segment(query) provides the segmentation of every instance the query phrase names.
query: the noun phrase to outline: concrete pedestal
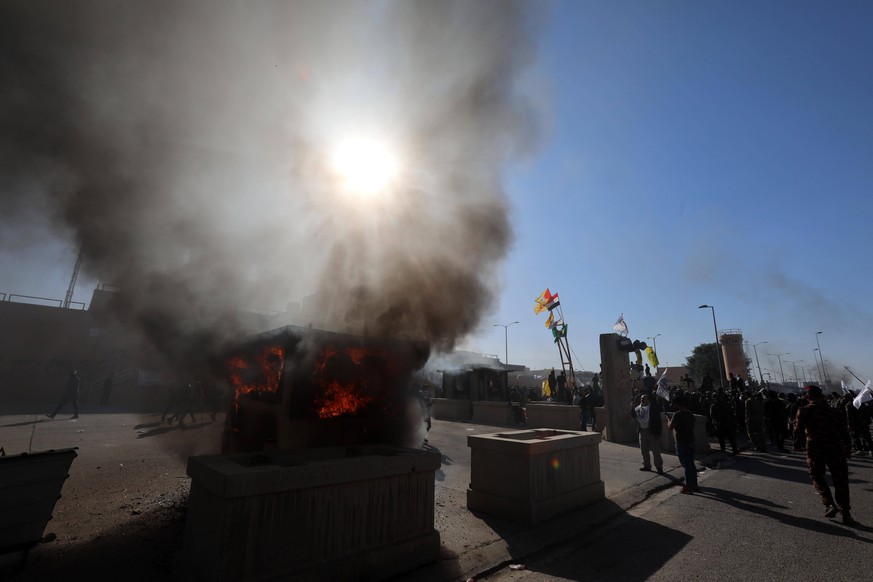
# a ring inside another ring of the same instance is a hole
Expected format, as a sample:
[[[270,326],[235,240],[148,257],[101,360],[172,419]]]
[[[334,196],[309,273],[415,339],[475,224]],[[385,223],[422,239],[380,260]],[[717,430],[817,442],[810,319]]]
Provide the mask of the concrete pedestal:
[[[525,524],[538,523],[570,510],[589,504],[605,496],[604,484],[600,477],[599,443],[600,437],[598,433],[539,429],[468,436],[468,445],[471,449],[471,480],[467,495],[467,508]]]
[[[598,419],[598,423],[602,423],[606,430],[606,437],[610,442],[625,443],[635,442],[638,438],[638,429],[636,423],[629,414],[633,400],[632,385],[629,372],[630,361],[628,352],[618,349],[618,343],[621,338],[618,334],[600,334],[600,343],[603,391],[605,404],[604,420]]]
[[[179,580],[230,581],[275,580],[376,580],[394,576],[438,559],[440,537],[434,526],[434,477],[441,463],[439,451],[372,445],[278,452],[190,457],[187,471],[192,481],[182,554],[174,574]]]

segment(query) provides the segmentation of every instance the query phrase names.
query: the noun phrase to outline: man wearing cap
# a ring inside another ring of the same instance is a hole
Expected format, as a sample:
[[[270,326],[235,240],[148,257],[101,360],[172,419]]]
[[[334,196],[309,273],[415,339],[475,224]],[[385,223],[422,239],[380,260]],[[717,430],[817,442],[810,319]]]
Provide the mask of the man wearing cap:
[[[812,385],[805,387],[805,393],[808,404],[798,410],[794,433],[794,447],[795,451],[806,450],[809,474],[825,508],[825,517],[832,518],[841,512],[843,523],[849,525],[856,524],[850,513],[850,503],[847,459],[851,457],[851,442],[846,424],[839,412],[831,408],[824,399],[820,387]],[[825,476],[826,470],[830,470],[834,486],[833,496]]]

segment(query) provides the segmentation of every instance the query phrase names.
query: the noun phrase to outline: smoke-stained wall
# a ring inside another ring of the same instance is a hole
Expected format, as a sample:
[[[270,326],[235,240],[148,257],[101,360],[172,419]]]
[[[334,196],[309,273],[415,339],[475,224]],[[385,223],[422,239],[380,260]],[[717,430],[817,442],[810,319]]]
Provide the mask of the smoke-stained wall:
[[[471,330],[494,297],[496,271],[513,238],[501,176],[505,166],[536,143],[536,115],[516,82],[534,57],[535,4],[508,0],[360,2],[135,1],[51,2],[26,0],[0,3],[0,164],[1,244],[16,246],[46,235],[69,239],[82,248],[86,273],[121,289],[111,307],[124,324],[138,330],[179,368],[221,350],[227,341],[256,330],[234,315],[236,306],[277,307],[313,294],[319,317],[340,332],[424,339],[446,349]],[[390,144],[398,154],[400,173],[385,198],[366,202],[342,196],[328,163],[332,147],[347,135],[368,135]]]

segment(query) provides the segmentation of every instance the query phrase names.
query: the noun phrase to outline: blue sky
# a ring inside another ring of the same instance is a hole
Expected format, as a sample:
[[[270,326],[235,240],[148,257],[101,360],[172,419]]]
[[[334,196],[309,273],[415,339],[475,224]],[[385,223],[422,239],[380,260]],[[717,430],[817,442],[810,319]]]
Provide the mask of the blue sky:
[[[512,171],[509,184],[518,239],[505,266],[500,306],[468,344],[504,357],[504,330],[493,323],[521,322],[509,328],[509,360],[534,367],[559,365],[557,350],[544,326],[545,314],[533,316],[533,299],[547,287],[559,293],[570,330],[570,345],[585,368],[595,369],[599,362],[598,334],[607,333],[622,312],[634,340],[656,335],[660,361],[679,366],[697,343],[715,341],[710,310],[698,310],[699,304],[715,305],[719,329],[738,328],[751,343],[769,342],[757,348],[762,367],[778,372],[778,360],[764,354],[791,352],[782,358],[813,366],[816,330],[826,359],[837,368],[847,365],[864,378],[873,371],[866,355],[871,331],[869,233],[873,209],[873,9],[870,3],[733,2],[554,2],[544,35],[534,82],[547,114],[542,149]]]
[[[543,315],[533,315],[534,299],[547,287],[560,295],[577,365],[592,371],[599,363],[598,340],[623,312],[633,340],[656,336],[661,363],[680,366],[696,344],[714,341],[711,314],[698,305],[715,305],[719,329],[740,329],[750,343],[769,342],[758,348],[761,367],[779,375],[778,360],[765,354],[782,352],[786,376],[792,375],[791,359],[812,366],[817,330],[822,350],[834,371],[847,365],[866,379],[873,371],[867,356],[873,312],[868,300],[873,268],[868,253],[873,206],[873,6],[870,2],[593,2],[572,0],[550,2],[541,26],[538,59],[518,88],[529,95],[540,116],[541,130],[535,149],[506,172],[516,238],[495,285],[499,300],[460,347],[504,356],[504,323],[520,321],[508,329],[509,361],[537,368],[561,365]],[[34,224],[33,238],[3,238],[0,292],[63,298],[76,254],[60,230],[56,241],[44,237],[44,225]],[[73,299],[87,302],[96,282],[84,276]]]

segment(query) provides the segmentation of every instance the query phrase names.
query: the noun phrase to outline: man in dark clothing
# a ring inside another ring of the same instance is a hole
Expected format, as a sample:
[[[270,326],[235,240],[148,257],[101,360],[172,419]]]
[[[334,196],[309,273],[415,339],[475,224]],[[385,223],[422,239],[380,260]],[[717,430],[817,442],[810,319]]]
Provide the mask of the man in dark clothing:
[[[715,401],[710,408],[710,413],[719,442],[721,451],[725,452],[725,440],[729,442],[734,455],[738,454],[738,450],[736,438],[736,422],[732,408],[723,391],[719,390]]]
[[[649,396],[651,399],[655,394],[657,383],[656,379],[651,375],[650,371],[647,371],[643,379],[643,393]]]
[[[798,410],[794,435],[794,449],[798,451],[806,449],[809,474],[825,508],[825,516],[829,518],[841,513],[843,523],[849,525],[856,524],[851,515],[847,459],[851,457],[851,443],[847,427],[841,415],[827,404],[822,395],[821,387],[811,385],[806,387],[805,392],[808,404]],[[824,474],[829,468],[834,486],[833,496]]]
[[[668,428],[674,431],[677,455],[684,469],[685,477],[685,484],[680,491],[684,494],[690,494],[701,489],[698,486],[696,466],[694,461],[695,449],[694,429],[695,421],[693,413],[689,410],[686,395],[679,395],[674,400],[674,404],[678,410],[673,415],[668,424]]]
[[[786,437],[787,425],[787,413],[786,404],[782,399],[777,396],[776,392],[771,391],[764,406],[764,410],[770,437],[770,442],[781,452],[787,452],[784,446],[784,441]]]
[[[749,396],[745,401],[745,417],[748,437],[752,441],[756,452],[767,453],[765,435],[765,410],[763,401],[760,393],[753,396]]]
[[[78,404],[79,390],[81,382],[78,372],[74,370],[70,375],[67,380],[64,394],[60,402],[52,413],[47,415],[48,417],[53,419],[64,405],[69,402],[73,405],[74,414],[71,418],[75,419],[79,417],[79,409]]]

